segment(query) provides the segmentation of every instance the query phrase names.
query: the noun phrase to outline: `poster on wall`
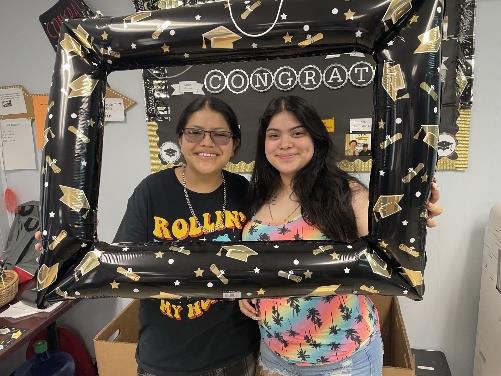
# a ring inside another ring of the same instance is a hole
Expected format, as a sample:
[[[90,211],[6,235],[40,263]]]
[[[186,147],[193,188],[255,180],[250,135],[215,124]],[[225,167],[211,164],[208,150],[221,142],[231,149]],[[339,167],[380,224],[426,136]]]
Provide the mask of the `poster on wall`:
[[[0,143],[1,159],[2,163],[1,168],[6,171],[26,169],[36,169],[35,147],[34,146],[33,133],[30,119],[16,118],[18,119],[12,119],[0,120]]]
[[[57,50],[57,44],[61,25],[65,19],[83,18],[90,17],[94,14],[91,9],[87,6],[83,0],[59,0],[55,5],[39,16],[39,20],[54,50]]]
[[[182,162],[175,131],[179,115],[186,105],[198,96],[211,95],[224,99],[235,111],[241,123],[243,144],[241,150],[227,168],[232,171],[243,173],[252,171],[259,117],[271,98],[281,95],[295,95],[303,97],[315,105],[327,128],[340,157],[340,166],[349,172],[371,171],[371,144],[369,135],[373,128],[385,128],[384,119],[373,119],[372,99],[373,91],[373,81],[376,65],[372,57],[358,52],[335,55],[329,55],[289,59],[285,62],[276,59],[258,62],[248,61],[220,64],[167,68],[145,69],[143,73],[150,144],[151,171],[154,172]],[[442,37],[442,62],[440,70],[442,84],[441,103],[438,103],[439,93],[424,81],[419,88],[433,101],[437,102],[434,111],[440,111],[439,156],[438,168],[444,170],[465,170],[468,165],[469,135],[473,77],[472,71],[474,54],[473,31],[475,0],[449,0],[445,9]],[[153,0],[145,1],[133,0],[137,11],[154,10],[201,4],[206,0]],[[241,37],[232,31],[215,28],[202,36],[202,43],[208,48],[217,48],[220,43],[239,44]],[[283,44],[310,44],[322,37],[321,30],[311,30],[306,22],[302,29],[295,35],[283,34]],[[389,44],[405,43],[405,31],[424,21],[416,15],[409,19],[407,25]],[[397,100],[409,100],[404,92]],[[257,40],[251,45],[254,49],[259,47]],[[230,37],[223,39],[219,37],[224,34]],[[284,11],[281,18],[288,17]]]

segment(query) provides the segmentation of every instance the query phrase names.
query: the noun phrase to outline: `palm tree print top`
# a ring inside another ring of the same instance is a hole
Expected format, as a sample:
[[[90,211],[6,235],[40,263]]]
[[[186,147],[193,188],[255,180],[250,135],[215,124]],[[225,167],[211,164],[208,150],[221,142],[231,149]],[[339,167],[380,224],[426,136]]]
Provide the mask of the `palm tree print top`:
[[[265,344],[274,352],[289,362],[302,366],[318,365],[337,362],[348,357],[368,342],[371,337],[379,328],[378,315],[373,303],[368,297],[360,295],[336,295],[321,297],[259,299],[257,306],[260,319],[259,324],[262,338]],[[325,235],[318,229],[310,225],[300,216],[282,225],[276,225],[268,224],[253,218],[245,225],[242,235],[242,240],[246,241],[313,240],[322,240],[326,239]]]

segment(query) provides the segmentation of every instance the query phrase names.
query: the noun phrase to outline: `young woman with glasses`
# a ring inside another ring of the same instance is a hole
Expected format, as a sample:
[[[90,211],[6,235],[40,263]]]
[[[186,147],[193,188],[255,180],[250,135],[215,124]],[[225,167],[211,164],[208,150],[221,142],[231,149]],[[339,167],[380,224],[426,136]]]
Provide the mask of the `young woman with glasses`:
[[[246,178],[222,170],[240,146],[241,133],[235,114],[226,103],[216,98],[204,97],[189,104],[181,115],[176,130],[181,151],[185,161],[184,166],[164,170],[148,176],[138,186],[129,200],[127,209],[114,241],[145,242],[182,239],[224,240],[239,240],[247,211],[242,201],[248,185]],[[138,344],[136,354],[138,365],[138,376],[157,375],[253,376],[260,333],[255,322],[241,314],[237,301],[205,299],[184,299],[179,301],[151,299],[140,301]],[[236,222],[234,212],[240,213]],[[234,223],[240,223],[240,228],[235,228]]]

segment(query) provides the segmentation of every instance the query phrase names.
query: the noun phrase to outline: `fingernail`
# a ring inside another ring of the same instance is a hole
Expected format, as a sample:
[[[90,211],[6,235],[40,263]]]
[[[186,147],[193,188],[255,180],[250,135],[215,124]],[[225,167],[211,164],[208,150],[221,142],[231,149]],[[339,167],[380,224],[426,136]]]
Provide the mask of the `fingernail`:
[[[435,182],[432,183],[433,188],[438,190],[438,184]]]
[[[260,320],[260,318],[256,316],[252,318],[255,320],[258,321]]]

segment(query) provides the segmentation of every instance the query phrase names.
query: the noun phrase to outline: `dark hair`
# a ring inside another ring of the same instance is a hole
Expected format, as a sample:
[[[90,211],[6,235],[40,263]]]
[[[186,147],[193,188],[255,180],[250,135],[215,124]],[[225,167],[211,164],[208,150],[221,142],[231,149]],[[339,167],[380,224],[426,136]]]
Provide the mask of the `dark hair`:
[[[366,143],[365,143],[361,146],[366,147],[370,146]]]
[[[353,143],[354,142],[357,146],[358,144],[359,143],[355,140],[352,140],[349,142],[350,146],[352,142]]]
[[[312,158],[301,170],[297,172],[292,181],[292,188],[300,203],[303,216],[308,223],[318,228],[328,237],[341,241],[352,241],[358,238],[356,220],[352,205],[352,189],[365,189],[362,183],[339,168],[335,162],[335,152],[332,142],[324,125],[315,108],[302,98],[295,96],[276,97],[269,103],[260,120],[254,169],[251,179],[249,197],[252,215],[256,213],[261,207],[267,203],[280,187],[281,181],[280,174],[268,161],[265,154],[265,143],[266,131],[273,116],[283,111],[287,111],[294,115],[305,128],[313,140],[314,150]]]
[[[241,132],[237,117],[231,107],[225,102],[219,98],[207,96],[207,97],[198,98],[189,103],[181,114],[176,127],[176,133],[180,138],[191,115],[200,110],[206,108],[216,112],[222,115],[228,124],[232,133],[235,144],[235,152],[237,152],[241,143]]]

